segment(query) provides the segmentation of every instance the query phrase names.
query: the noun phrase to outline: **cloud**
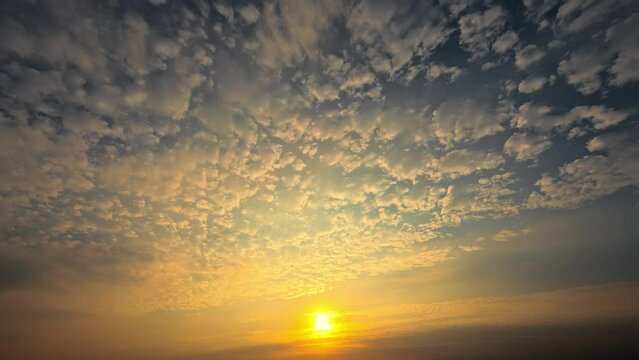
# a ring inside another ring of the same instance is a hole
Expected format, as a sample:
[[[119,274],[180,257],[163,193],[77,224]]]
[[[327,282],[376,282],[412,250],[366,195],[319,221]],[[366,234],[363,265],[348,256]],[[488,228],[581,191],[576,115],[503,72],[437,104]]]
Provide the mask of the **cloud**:
[[[460,249],[466,252],[471,252],[478,251],[482,249],[480,246],[473,246],[463,245],[459,247],[461,248]]]
[[[633,160],[637,155],[636,141],[632,134],[618,133],[610,133],[593,138],[588,145],[588,150],[592,152],[607,151],[607,156],[591,154],[568,163],[561,167],[558,176],[543,175],[535,184],[540,189],[532,193],[527,201],[527,206],[534,208],[540,207],[555,208],[575,208],[585,203],[614,192],[624,187],[632,185],[636,186],[639,179],[639,169]]]
[[[523,70],[540,61],[545,54],[542,50],[538,49],[535,45],[528,45],[516,51],[515,58],[515,65],[519,70]]]
[[[481,218],[500,218],[518,213],[519,209],[512,197],[515,192],[511,187],[516,181],[512,173],[502,173],[487,177],[483,177],[475,182],[464,185],[451,185],[447,187],[445,195],[440,202],[440,210],[438,214],[438,220],[444,225],[456,225]]]
[[[424,150],[420,149],[420,150],[407,151],[398,146],[393,146],[382,154],[378,163],[394,177],[400,179],[414,179],[419,175],[423,174],[427,165],[429,164],[432,159]]]
[[[440,77],[445,76],[450,76],[450,82],[454,81],[462,74],[463,70],[458,67],[454,66],[449,66],[438,64],[431,64],[427,70],[427,78],[430,80],[434,80]]]
[[[613,86],[620,87],[633,82],[639,78],[635,70],[636,66],[638,50],[636,46],[637,40],[634,32],[627,30],[635,27],[639,17],[634,14],[610,27],[606,32],[604,42],[598,39],[573,51],[563,60],[559,63],[558,73],[566,78],[569,84],[575,86],[578,91],[585,95],[593,94],[604,86],[604,75],[609,73],[608,83]]]
[[[508,42],[513,40],[511,35],[505,35],[507,38],[502,37],[495,41],[495,39],[502,30],[506,20],[506,12],[499,6],[493,6],[483,11],[475,12],[461,16],[459,20],[460,36],[460,44],[464,46],[471,54],[471,59],[478,59],[488,54],[492,46],[495,46],[501,50],[508,46]],[[494,41],[496,43],[500,42],[496,45],[491,45]]]
[[[419,74],[426,70],[426,78],[431,81],[433,81],[441,77],[448,78],[448,82],[452,83],[463,73],[462,69],[456,66],[448,66],[444,64],[436,63],[432,63],[428,65],[419,64],[412,66],[408,67],[404,75],[404,80],[408,83],[412,82]]]
[[[517,237],[520,234],[517,232],[509,229],[505,229],[500,231],[493,237],[493,240],[501,242],[508,241],[509,241]]]
[[[340,1],[324,0],[313,1],[303,5],[297,1],[286,1],[270,2],[265,4],[260,21],[257,25],[255,37],[258,47],[258,63],[268,68],[277,68],[281,66],[287,66],[302,61],[305,57],[315,59],[319,54],[317,45],[321,34],[331,28],[330,24],[334,17],[340,14],[342,7]]]
[[[352,33],[351,42],[355,45],[360,44],[366,47],[362,55],[366,58],[375,72],[392,76],[409,63],[414,56],[421,58],[427,58],[433,50],[446,41],[451,31],[445,27],[446,22],[444,14],[441,10],[427,2],[417,4],[418,9],[413,9],[409,3],[400,3],[380,1],[367,1],[358,3],[347,18],[347,25]]]
[[[544,18],[548,17],[548,13],[559,3],[559,0],[524,0],[523,2],[526,8],[526,15],[536,23],[539,27],[543,28],[548,26],[548,20]]]
[[[463,149],[459,150],[453,150],[435,161],[435,170],[432,175],[437,178],[442,177],[457,177],[471,174],[482,170],[493,169],[503,164],[504,160],[500,154],[490,152],[486,153]]]
[[[618,124],[628,118],[635,111],[630,109],[618,110],[599,105],[585,106],[577,106],[566,113],[560,113],[547,106],[534,104],[530,102],[521,105],[514,114],[511,123],[515,128],[521,128],[536,129],[545,132],[556,130],[562,131],[574,124],[584,120],[591,122],[596,130],[601,130]]]
[[[499,54],[503,54],[512,48],[518,42],[519,38],[516,32],[511,31],[507,31],[500,36],[493,44],[492,47],[495,52]]]
[[[322,102],[336,100],[339,98],[339,90],[333,85],[329,83],[318,85],[320,84],[309,84],[309,92],[318,102]]]
[[[346,75],[345,73],[343,80],[340,84],[340,89],[346,91],[352,91],[360,89],[370,84],[374,83],[376,78],[369,68],[365,66],[361,65],[351,68]]]
[[[4,128],[1,134],[0,161],[2,168],[13,170],[3,172],[0,176],[0,191],[24,198],[24,204],[28,203],[28,198],[43,199],[56,196],[65,191],[85,191],[94,188],[92,177],[94,170],[89,161],[86,152],[90,145],[79,136],[72,134],[64,136],[55,136],[51,127],[45,125],[36,127],[22,126],[11,129]]]
[[[246,22],[250,24],[254,23],[259,19],[260,13],[258,9],[252,4],[243,7],[239,9],[239,12],[241,16]]]
[[[546,136],[534,136],[527,133],[516,133],[509,137],[504,144],[504,152],[506,155],[513,156],[518,161],[536,160],[540,154],[549,148],[552,143]]]
[[[587,119],[591,121],[596,130],[602,130],[618,124],[625,120],[636,111],[630,109],[618,110],[607,108],[601,105],[597,105],[595,106],[578,106],[572,109],[569,114],[574,116],[578,119]]]
[[[562,4],[557,10],[556,21],[555,25],[558,31],[562,32],[575,33],[583,30],[605,19],[607,15],[620,6],[624,1],[620,1],[614,0],[606,4],[597,1],[587,0],[589,1],[569,0]]]
[[[450,146],[456,143],[460,143],[477,140],[483,137],[493,135],[503,131],[503,127],[500,124],[500,119],[498,115],[488,109],[486,106],[470,100],[450,100],[440,105],[433,113],[432,119],[433,121],[432,125],[433,133],[440,143],[446,146]]]
[[[565,59],[560,62],[558,68],[558,73],[566,78],[567,82],[572,85],[581,93],[585,95],[589,95],[599,90],[602,84],[600,73],[606,69],[606,55],[601,55],[603,50],[592,45],[588,45],[574,51]]]
[[[635,81],[639,80],[639,73],[637,65],[639,64],[639,38],[635,30],[639,24],[639,14],[635,13],[623,21],[612,26],[606,31],[606,41],[609,43],[611,50],[617,53],[612,65],[609,70],[612,76],[611,83],[616,86],[622,86]]]
[[[214,2],[214,7],[218,13],[219,13],[225,17],[228,21],[233,22],[234,20],[234,11],[232,7],[222,2],[216,2],[215,4]]]
[[[150,26],[142,16],[133,12],[124,14],[122,21],[112,22],[103,17],[95,16],[95,9],[87,4],[77,8],[76,13],[84,16],[85,20],[80,22],[68,18],[68,14],[61,7],[52,13],[51,22],[39,24],[28,33],[22,24],[10,22],[1,31],[7,35],[19,37],[19,48],[5,48],[4,51],[17,52],[30,61],[40,59],[54,68],[64,80],[64,90],[51,94],[54,89],[41,87],[47,84],[32,82],[28,85],[22,81],[25,74],[16,74],[13,81],[41,94],[43,98],[50,94],[62,100],[63,104],[74,104],[110,116],[116,111],[136,110],[163,116],[182,118],[186,113],[192,91],[207,79],[201,72],[211,65],[213,48],[208,45],[190,53],[182,53],[182,44],[199,43],[202,38],[195,34],[198,25],[186,22],[175,26],[175,31],[182,31],[178,37],[193,33],[189,39],[170,40],[159,35],[156,29]],[[45,11],[39,8],[36,13]],[[36,53],[34,46],[39,49]]]
[[[531,75],[519,82],[518,88],[519,92],[528,94],[536,92],[540,90],[548,83],[552,83],[555,77],[552,76],[548,77],[536,75]]]

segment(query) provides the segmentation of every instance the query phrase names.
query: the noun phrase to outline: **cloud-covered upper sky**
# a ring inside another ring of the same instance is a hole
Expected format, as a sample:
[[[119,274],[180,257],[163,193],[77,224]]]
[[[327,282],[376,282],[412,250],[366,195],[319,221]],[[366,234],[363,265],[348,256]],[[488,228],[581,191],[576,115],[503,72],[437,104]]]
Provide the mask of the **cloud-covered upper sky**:
[[[639,182],[639,3],[631,0],[415,1],[149,1],[3,1],[0,13],[0,257],[0,299],[11,310],[25,297],[37,296],[54,308],[70,301],[74,306],[132,311],[194,311],[248,298],[280,300],[324,292],[349,280],[443,266],[501,243],[513,243],[535,231],[535,216],[571,213],[609,198],[611,210],[623,208],[613,196],[622,192],[634,200]]]

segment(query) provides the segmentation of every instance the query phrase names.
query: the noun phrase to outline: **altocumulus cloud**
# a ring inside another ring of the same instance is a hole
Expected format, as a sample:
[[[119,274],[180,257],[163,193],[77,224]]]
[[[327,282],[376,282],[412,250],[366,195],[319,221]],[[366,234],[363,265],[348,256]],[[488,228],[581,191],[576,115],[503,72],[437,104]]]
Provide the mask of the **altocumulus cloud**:
[[[453,258],[458,248],[481,251],[481,247],[432,241],[467,223],[514,217],[532,208],[573,208],[639,183],[636,100],[638,73],[637,4],[631,1],[591,2],[523,1],[522,8],[488,1],[290,1],[255,2],[159,1],[4,1],[0,17],[0,252],[38,274],[18,277],[2,286],[26,286],[46,278],[52,286],[75,287],[101,284],[115,288],[102,298],[105,305],[147,310],[201,308],[239,297],[287,298],[320,292],[347,278],[432,266]]]

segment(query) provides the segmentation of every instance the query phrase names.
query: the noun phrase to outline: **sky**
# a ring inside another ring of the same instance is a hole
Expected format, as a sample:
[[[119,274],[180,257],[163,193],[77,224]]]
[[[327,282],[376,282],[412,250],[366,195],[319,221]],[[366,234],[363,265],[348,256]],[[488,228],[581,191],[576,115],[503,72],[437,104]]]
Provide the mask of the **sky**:
[[[147,1],[15,0],[0,3],[0,352],[12,359],[163,359],[476,359],[610,356],[612,351],[637,356],[639,332],[639,194],[639,2],[631,0],[521,0],[358,1],[354,0],[190,1],[152,0]]]

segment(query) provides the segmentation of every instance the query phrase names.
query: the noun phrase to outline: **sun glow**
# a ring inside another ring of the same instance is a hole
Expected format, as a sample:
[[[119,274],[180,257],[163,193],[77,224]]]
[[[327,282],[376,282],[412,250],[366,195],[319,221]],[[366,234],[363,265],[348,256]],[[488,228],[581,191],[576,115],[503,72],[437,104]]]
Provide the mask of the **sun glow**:
[[[329,314],[321,312],[314,315],[314,331],[321,332],[329,332],[334,329],[334,325],[332,321],[332,314]]]

